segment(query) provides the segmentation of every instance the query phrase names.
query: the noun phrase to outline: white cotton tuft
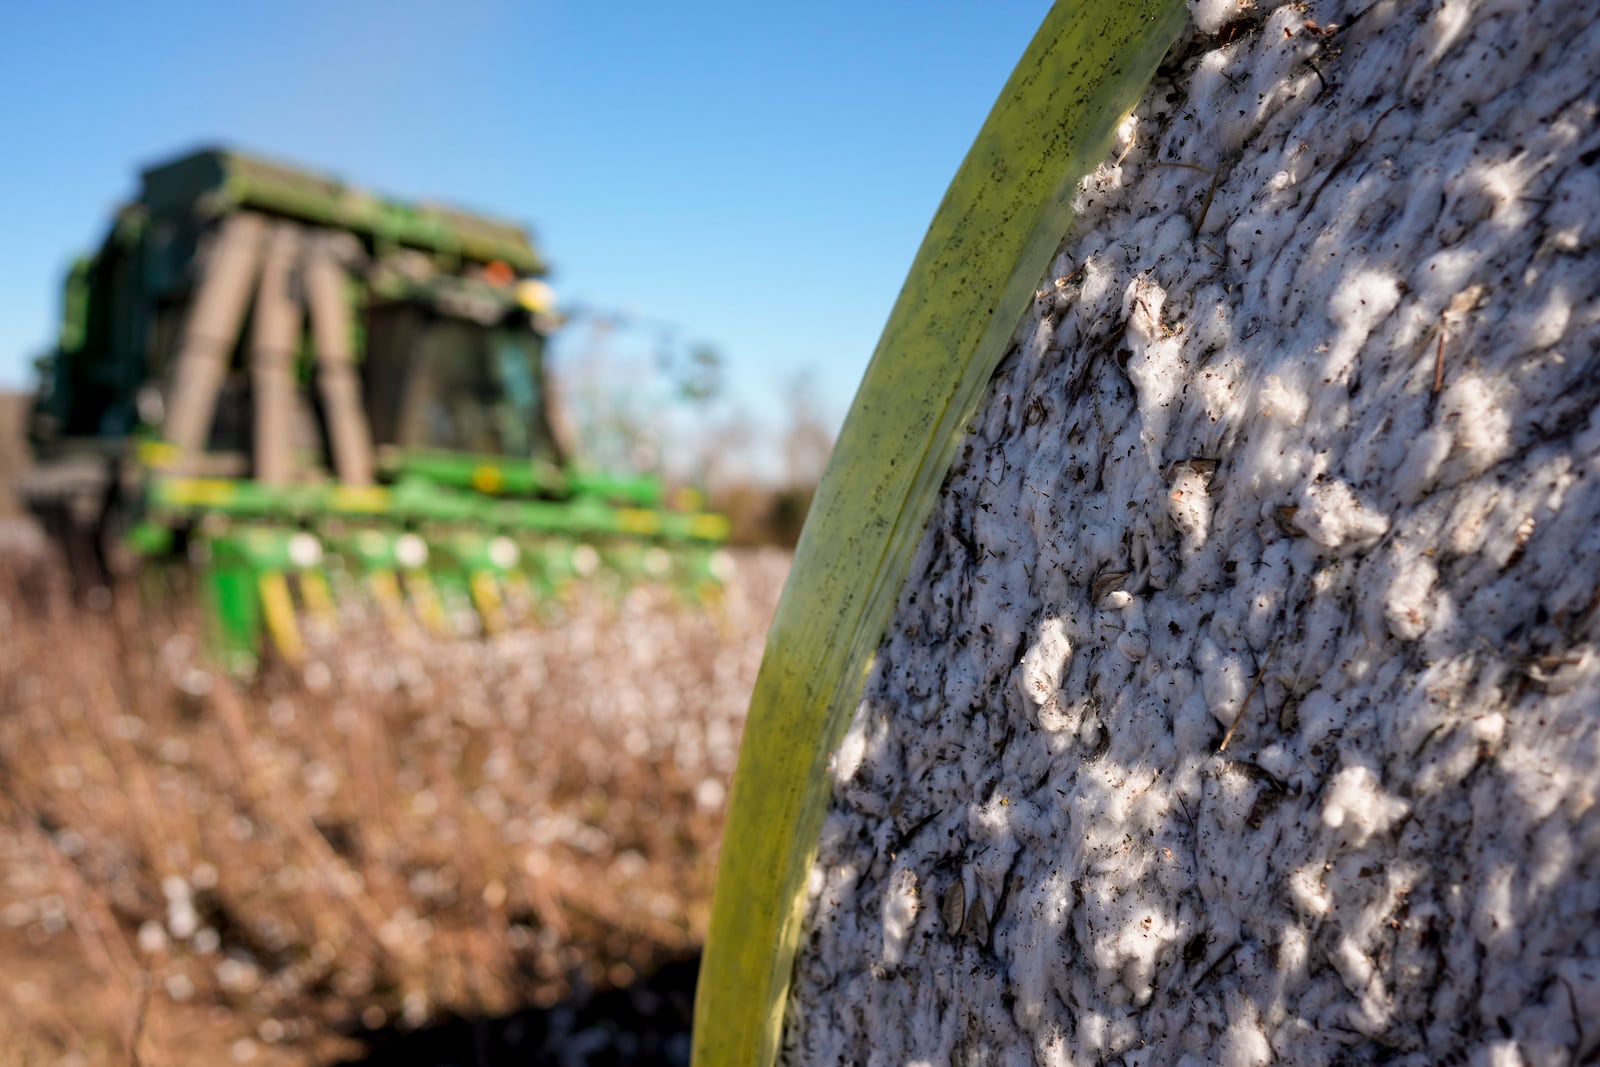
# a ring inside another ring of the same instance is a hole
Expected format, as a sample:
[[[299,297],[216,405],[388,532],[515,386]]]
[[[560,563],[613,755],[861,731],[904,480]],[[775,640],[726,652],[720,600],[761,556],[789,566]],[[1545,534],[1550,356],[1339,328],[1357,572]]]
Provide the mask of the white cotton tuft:
[[[1189,0],[1188,5],[1191,17],[1197,29],[1202,33],[1215,34],[1225,25],[1253,6],[1241,0]]]
[[[1341,831],[1351,847],[1362,847],[1375,835],[1385,832],[1407,811],[1407,805],[1404,801],[1386,794],[1372,771],[1364,766],[1345,767],[1335,775],[1325,799],[1322,818],[1325,827]]]
[[[1064,620],[1057,618],[1047,618],[1041,625],[1034,643],[1023,656],[1018,677],[1018,685],[1023,695],[1036,706],[1046,705],[1060,689],[1072,651]]]
[[[1328,549],[1366,545],[1380,538],[1388,529],[1388,519],[1382,514],[1365,506],[1348,483],[1335,479],[1324,479],[1308,484],[1300,496],[1298,509],[1293,516],[1293,523],[1312,540]]]

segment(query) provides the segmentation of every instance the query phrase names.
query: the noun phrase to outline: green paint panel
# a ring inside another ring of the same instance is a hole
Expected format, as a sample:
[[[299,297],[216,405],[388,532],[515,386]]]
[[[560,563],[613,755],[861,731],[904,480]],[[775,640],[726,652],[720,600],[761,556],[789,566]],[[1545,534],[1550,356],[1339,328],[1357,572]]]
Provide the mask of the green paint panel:
[[[547,270],[525,229],[513,223],[441,207],[414,205],[378,197],[326,175],[223,149],[207,149],[144,172],[142,202],[155,214],[187,212],[205,196],[217,214],[230,208],[252,208],[415,248],[481,263],[501,260],[521,275],[541,275]]]

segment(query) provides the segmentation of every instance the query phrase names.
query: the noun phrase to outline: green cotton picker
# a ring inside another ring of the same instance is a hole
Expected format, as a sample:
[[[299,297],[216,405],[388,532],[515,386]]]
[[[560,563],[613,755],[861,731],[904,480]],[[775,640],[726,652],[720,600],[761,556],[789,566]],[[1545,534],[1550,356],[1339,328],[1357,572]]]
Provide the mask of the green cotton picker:
[[[320,175],[228,151],[205,150],[145,171],[139,199],[121,208],[100,251],[76,264],[67,279],[59,346],[40,362],[41,385],[29,431],[36,461],[23,497],[64,553],[79,584],[100,585],[139,559],[188,558],[199,566],[218,656],[237,672],[253,670],[268,639],[291,662],[302,652],[302,613],[325,613],[358,586],[394,619],[413,617],[440,630],[493,632],[572,583],[603,572],[624,582],[666,581],[695,596],[717,588],[728,524],[687,492],[671,502],[657,477],[598,473],[575,467],[553,426],[544,372],[545,343],[559,321],[540,255],[523,227],[455,210],[387,201]]]

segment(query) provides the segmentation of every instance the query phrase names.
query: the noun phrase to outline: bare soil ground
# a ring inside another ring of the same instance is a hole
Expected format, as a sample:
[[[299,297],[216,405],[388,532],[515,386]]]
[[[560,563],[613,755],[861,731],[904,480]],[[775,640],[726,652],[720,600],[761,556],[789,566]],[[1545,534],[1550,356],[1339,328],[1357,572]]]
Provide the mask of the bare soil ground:
[[[773,551],[740,554],[737,576],[717,606],[685,608],[660,591],[590,592],[561,607],[545,624],[487,640],[441,641],[387,629],[353,610],[338,635],[314,635],[309,663],[271,664],[251,684],[232,683],[206,666],[193,611],[126,594],[97,610],[69,606],[60,574],[37,562],[0,562],[0,1033],[0,1067],[27,1064],[639,1063],[686,1062],[693,976],[706,921],[724,798],[748,697],[788,559]]]

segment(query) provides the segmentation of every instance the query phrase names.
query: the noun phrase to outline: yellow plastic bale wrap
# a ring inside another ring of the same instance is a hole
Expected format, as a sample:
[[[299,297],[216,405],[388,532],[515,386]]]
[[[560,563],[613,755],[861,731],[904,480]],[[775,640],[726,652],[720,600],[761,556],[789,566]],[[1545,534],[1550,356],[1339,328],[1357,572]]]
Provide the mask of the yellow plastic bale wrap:
[[[1184,7],[1173,0],[1143,0],[1126,4],[1059,3],[1050,12],[1004,89],[934,217],[860,386],[813,507],[767,645],[730,797],[714,909],[696,1004],[694,1062],[698,1067],[769,1064],[774,1060],[802,916],[803,880],[813,861],[827,797],[825,766],[860,695],[867,669],[960,436],[1069,224],[1072,195],[1080,179],[1105,156],[1118,121],[1133,105],[1184,24]]]

